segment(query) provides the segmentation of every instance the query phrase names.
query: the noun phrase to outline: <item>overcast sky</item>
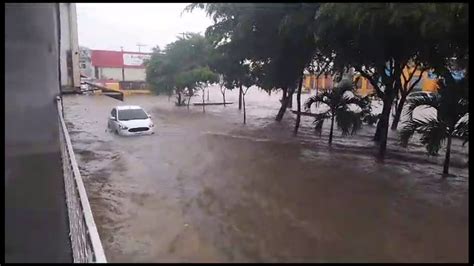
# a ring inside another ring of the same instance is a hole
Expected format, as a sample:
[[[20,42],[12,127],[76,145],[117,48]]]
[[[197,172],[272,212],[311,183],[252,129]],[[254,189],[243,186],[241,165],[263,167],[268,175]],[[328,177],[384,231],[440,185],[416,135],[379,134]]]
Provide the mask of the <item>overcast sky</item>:
[[[120,45],[127,51],[138,51],[137,43],[148,45],[140,48],[142,52],[148,52],[158,44],[162,49],[169,43],[174,41],[179,34],[183,32],[200,32],[204,34],[206,28],[212,24],[212,20],[206,16],[202,10],[197,9],[190,13],[186,12],[181,15],[182,10],[189,4],[183,3],[119,3],[115,4],[111,3],[77,3],[78,31],[79,45],[93,49],[120,50]]]

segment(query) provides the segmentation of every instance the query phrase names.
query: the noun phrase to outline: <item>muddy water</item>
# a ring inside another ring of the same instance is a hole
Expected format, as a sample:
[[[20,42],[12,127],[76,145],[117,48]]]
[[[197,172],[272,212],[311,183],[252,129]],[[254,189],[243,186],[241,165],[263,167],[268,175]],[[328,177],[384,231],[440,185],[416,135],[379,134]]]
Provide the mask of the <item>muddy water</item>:
[[[310,119],[304,118],[299,137],[291,137],[292,115],[287,115],[282,123],[272,122],[278,108],[278,95],[268,95],[255,90],[247,92],[248,125],[242,125],[242,115],[237,109],[237,93],[231,92],[226,97],[233,105],[207,107],[204,114],[201,107],[177,108],[166,97],[148,96],[126,97],[125,103],[141,105],[152,114],[157,133],[151,136],[133,137],[120,137],[105,131],[108,114],[113,106],[121,103],[111,98],[100,96],[65,96],[66,118],[92,207],[108,260],[112,262],[343,262],[421,262],[468,261],[468,171],[462,167],[467,151],[456,145],[456,154],[461,166],[451,169],[455,176],[442,181],[439,174],[442,168],[438,159],[426,158],[421,147],[414,145],[407,151],[392,143],[385,165],[374,161],[370,138],[374,128],[366,128],[357,137],[341,138],[337,133],[331,149],[327,148],[325,130],[321,138],[313,135]],[[211,92],[210,101],[219,101],[221,96]]]

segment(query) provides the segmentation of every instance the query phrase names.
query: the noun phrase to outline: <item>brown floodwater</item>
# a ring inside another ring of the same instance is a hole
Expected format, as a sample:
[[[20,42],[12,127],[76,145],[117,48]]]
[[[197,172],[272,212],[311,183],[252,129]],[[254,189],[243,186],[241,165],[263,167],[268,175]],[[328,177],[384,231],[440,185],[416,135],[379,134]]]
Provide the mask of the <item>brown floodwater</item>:
[[[452,176],[441,179],[443,150],[439,157],[427,157],[419,144],[400,149],[396,139],[396,132],[390,132],[386,163],[377,162],[374,157],[376,149],[370,138],[376,128],[366,126],[358,135],[342,138],[336,130],[333,148],[327,147],[327,128],[321,137],[314,135],[310,118],[304,116],[298,137],[291,136],[294,116],[288,112],[281,124],[274,121],[280,95],[269,95],[252,88],[247,95],[248,124],[242,125],[242,114],[237,108],[237,92],[229,92],[226,99],[235,103],[227,106],[207,106],[204,114],[201,107],[174,107],[174,99],[163,96],[126,96],[124,103],[105,96],[64,96],[66,119],[108,262],[466,262],[468,258],[468,190],[467,147],[454,144]],[[120,137],[106,131],[107,118],[113,106],[121,104],[140,104],[150,113],[155,124],[156,134],[150,136]],[[219,101],[221,96],[213,89],[210,95],[210,101]],[[202,100],[198,96],[192,103]]]

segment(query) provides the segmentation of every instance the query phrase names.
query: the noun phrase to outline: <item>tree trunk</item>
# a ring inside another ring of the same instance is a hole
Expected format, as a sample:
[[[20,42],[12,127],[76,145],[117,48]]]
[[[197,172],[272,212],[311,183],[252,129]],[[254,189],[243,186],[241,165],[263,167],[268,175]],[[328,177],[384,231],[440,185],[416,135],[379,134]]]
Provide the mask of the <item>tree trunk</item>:
[[[244,112],[244,124],[246,124],[246,111],[245,98],[245,94],[242,93],[243,110]]]
[[[329,137],[329,145],[332,145],[333,133],[334,121],[335,117],[333,113],[331,113],[331,123]]]
[[[379,132],[379,138],[378,140],[380,141],[379,148],[379,153],[378,155],[379,159],[383,159],[385,155],[386,149],[388,130],[390,114],[391,109],[391,105],[393,101],[393,98],[389,97],[384,101],[383,110],[379,121],[380,125],[380,129],[378,123],[377,128]]]
[[[406,100],[406,96],[401,96],[401,97],[397,105],[395,114],[394,119],[391,126],[391,130],[396,130],[401,117],[401,116],[403,109],[404,104]]]
[[[287,88],[284,88],[283,90],[283,94],[281,102],[281,106],[275,120],[279,122],[281,121],[283,117],[285,112],[288,105],[288,98],[286,94],[287,92]]]
[[[188,99],[187,108],[189,111],[190,100],[192,96],[189,96]]]
[[[315,96],[319,95],[318,94],[318,76],[315,81]]]
[[[226,106],[225,93],[225,92],[222,93],[223,97],[223,101],[224,107]]]
[[[181,100],[182,102],[181,97],[181,93],[178,93],[178,106],[182,105],[181,104]]]
[[[288,101],[288,107],[291,108],[292,108],[293,99],[294,89],[289,91],[288,92],[288,97],[287,95]]]
[[[242,90],[242,86],[240,83],[239,90],[239,110],[243,109],[242,108],[242,92],[243,94]]]
[[[205,111],[205,100],[204,99],[205,95],[205,91],[203,88],[202,93],[202,108],[203,114]]]
[[[297,115],[294,129],[294,133],[295,137],[297,135],[300,124],[301,114],[301,95],[303,79],[303,75],[300,79],[298,86],[297,97]]]
[[[452,138],[451,135],[452,134],[448,135],[447,148],[444,163],[443,170],[443,174],[448,175],[449,173],[450,156],[451,150],[451,142]]]
[[[383,99],[383,103],[382,112],[379,117],[375,134],[373,140],[377,142],[380,142],[382,138],[382,130],[384,126],[388,127],[389,119],[391,111],[393,100]]]
[[[399,101],[398,96],[397,96],[394,101],[393,108],[394,109],[392,113],[393,113],[392,116],[393,117],[395,117],[396,111],[397,113],[398,105]],[[393,121],[392,124],[393,126]]]
[[[377,122],[376,128],[376,132],[375,132],[373,140],[376,142],[379,142],[381,137],[381,129],[382,125],[381,118],[382,114],[380,114],[379,119]]]

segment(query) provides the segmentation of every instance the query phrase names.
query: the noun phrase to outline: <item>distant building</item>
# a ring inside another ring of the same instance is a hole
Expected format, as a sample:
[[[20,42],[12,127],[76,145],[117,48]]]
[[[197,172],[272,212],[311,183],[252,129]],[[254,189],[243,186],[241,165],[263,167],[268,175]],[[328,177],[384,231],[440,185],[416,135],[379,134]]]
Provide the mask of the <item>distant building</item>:
[[[85,47],[79,47],[79,62],[80,74],[89,78],[94,78],[94,70],[92,66],[91,57],[91,51],[89,48]]]
[[[332,76],[323,74],[318,77],[313,74],[305,73],[303,84],[303,91],[310,92],[315,90],[320,91],[331,89],[336,85]],[[416,70],[409,82],[410,84],[416,81],[420,75],[422,75],[419,81],[414,87],[413,92],[418,91],[423,91],[434,92],[438,90],[437,80],[438,80],[431,70],[427,71]],[[355,85],[357,94],[364,96],[374,93],[375,91],[369,80],[363,77],[358,73],[351,70],[343,75],[343,79],[352,79],[354,82],[357,81]],[[403,69],[403,72],[407,78],[413,70],[413,66],[408,66]],[[453,77],[457,78],[463,75],[457,72],[453,73]],[[401,84],[405,83],[401,76]]]
[[[146,69],[144,65],[144,60],[151,58],[151,53],[131,52],[121,51],[91,50],[91,66],[94,72],[92,76],[96,79],[101,80],[126,81],[140,81],[144,82],[146,78]],[[87,68],[86,64],[85,68]]]

